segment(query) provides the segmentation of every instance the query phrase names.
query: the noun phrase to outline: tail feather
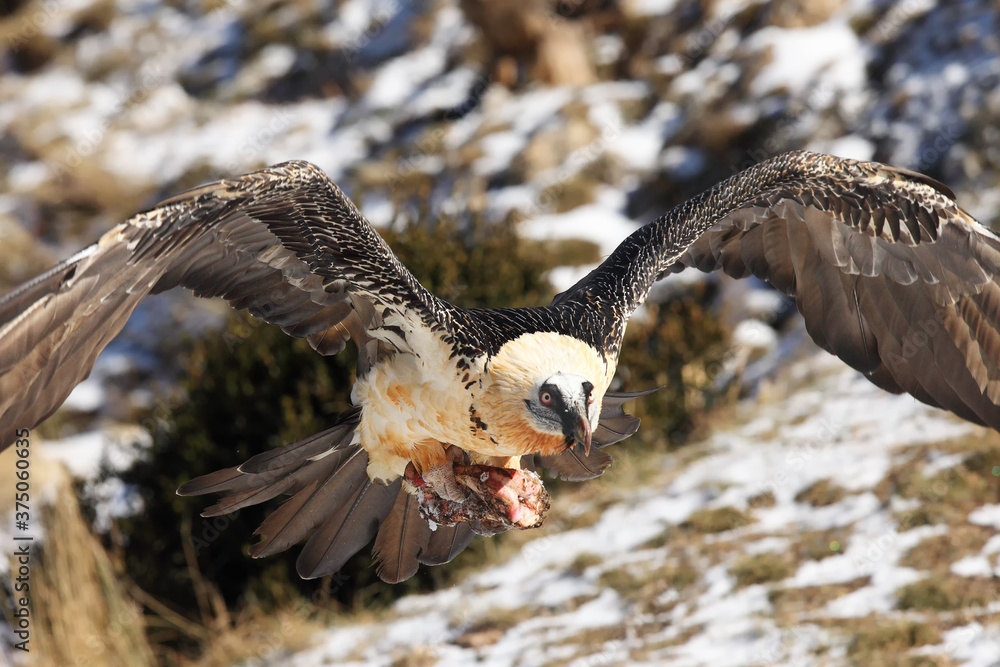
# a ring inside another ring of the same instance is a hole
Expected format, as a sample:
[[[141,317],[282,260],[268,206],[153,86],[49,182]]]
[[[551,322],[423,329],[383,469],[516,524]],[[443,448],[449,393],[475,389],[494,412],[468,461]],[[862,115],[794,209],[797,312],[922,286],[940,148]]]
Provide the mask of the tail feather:
[[[265,557],[285,550],[305,537],[326,520],[328,516],[339,511],[343,505],[350,503],[359,490],[369,481],[366,473],[367,459],[361,447],[356,447],[346,460],[324,479],[314,479],[305,487],[295,493],[291,499],[266,518],[254,533],[264,539],[250,547],[249,554],[255,558]],[[321,459],[316,465],[322,465],[325,461]]]
[[[434,532],[424,518],[420,516],[416,497],[402,490],[397,496],[392,510],[383,523],[376,538],[372,554],[377,564],[377,574],[386,583],[397,583],[407,579],[415,574],[419,566],[419,558],[426,553],[431,539]]]
[[[296,567],[300,576],[306,579],[324,576],[338,571],[348,559],[370,542],[375,536],[401,490],[402,479],[398,479],[387,487],[370,481],[363,466],[364,481],[347,502],[335,504],[325,516],[322,523],[303,548],[296,562]],[[367,461],[365,456],[361,461],[366,468]]]
[[[372,483],[367,474],[368,453],[354,441],[361,410],[353,407],[334,426],[304,439],[253,457],[239,466],[213,472],[187,482],[178,489],[178,494],[187,496],[219,493],[223,498],[202,512],[202,516],[223,515],[285,495],[292,496],[265,519],[254,533],[263,537],[248,550],[255,559],[284,551],[311,534],[297,561],[298,573],[305,578],[324,576],[338,570],[347,560],[376,537],[374,552],[380,578],[392,584],[413,576],[420,564],[439,564],[449,562],[468,545],[474,534],[466,524],[432,530],[426,520],[420,516],[416,500],[402,488],[401,479],[385,487]]]
[[[262,503],[283,494],[293,494],[316,481],[321,483],[329,477],[344,460],[348,452],[338,451],[311,465],[304,462],[290,470],[283,470],[281,475],[264,473],[251,475],[242,474],[248,489],[241,493],[233,488],[226,491],[232,495],[224,497],[216,504],[205,509],[200,515],[207,517],[230,513],[246,507]]]
[[[234,481],[240,479],[242,476],[237,467],[232,467],[218,470],[191,480],[180,486],[176,491],[177,495],[184,496],[202,495],[210,493],[218,493],[229,492],[234,485]]]
[[[466,548],[475,535],[469,524],[464,522],[451,526],[439,526],[432,534],[425,552],[416,558],[419,563],[427,565],[438,565],[448,563]]]
[[[333,448],[343,448],[351,442],[355,430],[360,420],[360,407],[355,406],[342,414],[339,422],[327,429],[304,439],[252,457],[239,466],[239,470],[244,473],[261,473],[300,464],[304,461],[329,451]]]

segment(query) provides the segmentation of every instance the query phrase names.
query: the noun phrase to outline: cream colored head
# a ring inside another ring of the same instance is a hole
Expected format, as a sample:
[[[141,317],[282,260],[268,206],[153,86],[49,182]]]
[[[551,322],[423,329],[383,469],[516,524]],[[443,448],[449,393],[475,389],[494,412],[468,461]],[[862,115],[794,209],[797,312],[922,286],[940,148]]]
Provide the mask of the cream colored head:
[[[601,402],[613,372],[597,351],[576,338],[554,333],[535,333],[524,335],[506,344],[488,363],[487,372],[492,381],[483,403],[501,424],[513,422],[522,430],[535,431],[539,442],[580,442],[589,448],[591,433],[598,423]],[[551,444],[545,447],[530,449],[522,453],[554,448]]]

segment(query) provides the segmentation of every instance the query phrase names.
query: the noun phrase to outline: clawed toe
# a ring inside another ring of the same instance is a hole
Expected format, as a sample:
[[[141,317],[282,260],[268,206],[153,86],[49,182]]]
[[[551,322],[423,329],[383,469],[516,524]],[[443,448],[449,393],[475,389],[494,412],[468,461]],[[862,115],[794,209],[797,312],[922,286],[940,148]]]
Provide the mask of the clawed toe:
[[[435,466],[424,472],[422,477],[441,498],[454,502],[461,503],[468,497],[464,487],[455,479],[453,464],[450,462]]]

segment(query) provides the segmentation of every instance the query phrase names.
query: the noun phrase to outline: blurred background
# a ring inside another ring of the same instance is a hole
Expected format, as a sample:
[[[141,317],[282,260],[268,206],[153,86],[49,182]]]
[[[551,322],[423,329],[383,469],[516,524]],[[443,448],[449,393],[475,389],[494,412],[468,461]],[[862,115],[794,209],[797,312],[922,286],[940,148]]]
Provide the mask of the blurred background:
[[[262,509],[210,520],[197,516],[207,501],[174,496],[182,482],[321,429],[348,404],[354,359],[318,357],[306,345],[225,306],[176,292],[147,299],[64,407],[33,434],[32,465],[41,556],[32,573],[32,653],[4,649],[0,661],[45,665],[508,665],[1000,665],[1000,436],[904,398],[885,395],[809,343],[792,304],[763,285],[685,272],[662,283],[630,325],[616,388],[666,387],[630,407],[644,421],[640,434],[614,448],[616,463],[603,478],[582,484],[547,482],[556,502],[543,529],[477,540],[455,560],[394,587],[379,582],[365,552],[332,577],[304,582],[293,573],[297,550],[258,562],[245,556]],[[638,226],[741,169],[788,150],[804,148],[919,170],[950,185],[965,208],[988,226],[1000,216],[1000,5],[994,0],[536,0],[312,1],[0,0],[0,291],[5,291],[76,251],[131,214],[185,188],[293,158],[314,161],[343,188],[426,286],[461,306],[539,305],[573,283]],[[13,479],[0,478],[0,509],[12,510]],[[5,570],[3,609],[10,612],[10,580]],[[0,470],[14,470],[10,450],[0,457]],[[13,545],[6,520],[0,538]]]

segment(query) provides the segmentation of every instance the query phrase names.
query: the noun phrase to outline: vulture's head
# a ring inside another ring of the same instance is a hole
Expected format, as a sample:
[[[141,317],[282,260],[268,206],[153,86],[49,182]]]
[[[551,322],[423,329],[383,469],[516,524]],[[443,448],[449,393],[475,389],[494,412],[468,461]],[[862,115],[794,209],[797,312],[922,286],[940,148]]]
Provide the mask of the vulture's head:
[[[541,432],[553,435],[560,435],[566,439],[567,445],[580,444],[588,455],[590,449],[592,432],[598,421],[599,406],[595,412],[594,383],[582,375],[560,372],[541,380],[532,387],[529,395],[524,401],[531,418],[533,427]]]
[[[492,381],[483,402],[485,422],[498,426],[495,432],[504,444],[521,454],[534,453],[553,454],[578,444],[589,452],[593,430],[598,426],[601,402],[614,370],[597,351],[576,338],[554,333],[544,332],[523,335],[505,345],[489,362],[487,368]]]

